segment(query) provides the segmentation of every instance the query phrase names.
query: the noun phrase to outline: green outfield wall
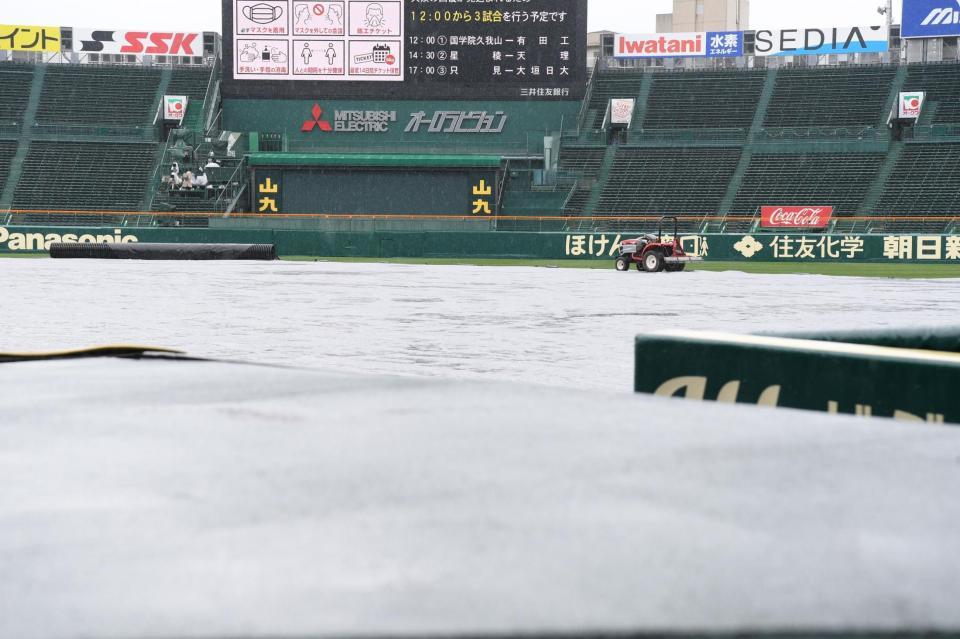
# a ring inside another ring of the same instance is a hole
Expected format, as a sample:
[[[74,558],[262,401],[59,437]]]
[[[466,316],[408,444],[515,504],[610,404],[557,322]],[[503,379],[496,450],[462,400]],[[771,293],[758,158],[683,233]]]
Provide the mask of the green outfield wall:
[[[0,226],[0,253],[43,253],[55,242],[273,243],[281,256],[360,258],[466,258],[612,260],[621,241],[632,236],[614,233],[558,233],[474,231],[450,232],[433,231],[419,232],[387,231],[355,232],[292,230],[273,228],[214,228],[206,229],[158,227],[120,228]],[[784,235],[762,234],[730,235],[704,234],[681,237],[685,250],[708,261],[878,263],[960,263],[960,235]]]

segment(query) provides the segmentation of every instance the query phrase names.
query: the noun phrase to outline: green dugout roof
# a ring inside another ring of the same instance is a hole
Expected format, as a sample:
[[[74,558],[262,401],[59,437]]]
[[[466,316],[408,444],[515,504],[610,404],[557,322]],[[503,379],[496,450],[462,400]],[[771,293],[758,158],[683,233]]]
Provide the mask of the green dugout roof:
[[[477,155],[411,154],[407,155],[391,154],[299,153],[255,153],[249,155],[249,165],[254,166],[343,166],[360,167],[447,168],[499,167],[502,159],[497,155]]]

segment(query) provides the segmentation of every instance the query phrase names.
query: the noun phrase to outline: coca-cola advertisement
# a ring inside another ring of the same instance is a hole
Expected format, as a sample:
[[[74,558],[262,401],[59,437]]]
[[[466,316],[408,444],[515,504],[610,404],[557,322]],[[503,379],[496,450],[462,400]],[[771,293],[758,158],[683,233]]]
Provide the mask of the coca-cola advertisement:
[[[833,216],[833,207],[829,206],[765,206],[761,208],[762,216],[762,228],[786,228],[823,229],[827,227]]]

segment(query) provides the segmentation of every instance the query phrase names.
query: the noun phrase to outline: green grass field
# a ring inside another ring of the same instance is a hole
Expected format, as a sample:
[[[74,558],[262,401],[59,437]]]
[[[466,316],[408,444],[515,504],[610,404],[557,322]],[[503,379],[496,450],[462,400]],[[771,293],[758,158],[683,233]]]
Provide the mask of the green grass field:
[[[926,279],[937,278],[960,278],[960,265],[930,264],[888,264],[802,263],[732,262],[706,262],[687,267],[692,271],[736,271],[754,274],[810,274],[835,276]],[[427,265],[526,266],[548,268],[577,268],[614,270],[612,262],[601,260],[534,260],[512,259],[454,259],[440,258],[434,259],[418,258],[322,258],[291,257],[284,260],[354,263],[383,263]]]

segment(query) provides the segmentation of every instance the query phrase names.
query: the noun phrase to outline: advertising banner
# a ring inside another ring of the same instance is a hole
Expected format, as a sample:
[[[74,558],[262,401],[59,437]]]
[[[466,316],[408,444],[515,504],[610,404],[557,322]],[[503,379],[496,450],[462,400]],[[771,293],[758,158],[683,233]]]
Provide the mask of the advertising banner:
[[[120,55],[152,55],[203,56],[203,38],[202,33],[100,30],[85,28],[73,28],[73,48],[74,52]]]
[[[903,0],[902,38],[929,38],[960,35],[960,0]]]
[[[521,2],[451,2],[440,0],[223,0],[225,98],[254,98],[315,99],[319,94],[327,98],[402,99],[544,99],[577,100],[584,96],[586,81],[586,0],[525,0]],[[316,91],[315,82],[324,82],[322,93]]]
[[[178,96],[164,95],[164,119],[167,121],[182,122],[187,110],[188,96]]]
[[[761,224],[762,228],[799,228],[822,229],[827,227],[832,218],[834,209],[829,206],[804,207],[796,206],[763,206],[761,210],[762,219]]]
[[[57,53],[61,51],[61,32],[60,27],[12,25],[0,25],[0,50],[31,52],[42,52]]]
[[[737,57],[743,55],[743,32],[689,32],[687,33],[652,34],[616,34],[615,39],[614,57],[622,59],[643,58],[697,57]]]
[[[756,56],[780,56],[868,53],[883,53],[890,49],[885,26],[854,26],[852,27],[822,27],[756,31],[755,52]]]
[[[900,119],[918,119],[921,114],[923,105],[925,101],[925,92],[903,92],[899,94],[899,112],[898,114]]]
[[[610,123],[616,125],[629,125],[632,123],[635,106],[635,99],[611,99],[610,104]]]
[[[695,401],[710,401],[818,411],[830,413],[892,418],[910,423],[960,424],[960,402],[955,391],[960,379],[960,364],[954,352],[929,350],[930,333],[909,335],[850,333],[846,342],[828,334],[821,339],[816,336],[737,335],[714,332],[671,330],[636,337],[635,391],[665,397],[680,397]]]
[[[767,233],[742,235],[734,234],[719,235],[715,234],[686,235],[679,238],[688,255],[703,257],[708,260],[774,262],[813,262],[822,261],[852,263],[862,262],[923,263],[935,262],[960,264],[960,235],[844,235],[800,234],[786,229],[780,234]],[[615,257],[622,240],[637,237],[616,233],[596,233],[592,234],[567,234],[564,239],[562,256],[573,259],[609,259]]]
[[[280,255],[331,257],[382,257],[381,248],[389,243],[393,257],[419,258],[450,254],[451,246],[463,246],[456,254],[465,257],[594,260],[606,262],[611,270],[623,240],[636,238],[637,234],[607,233],[432,231],[340,232],[336,231],[220,228],[201,229],[148,227],[129,229],[135,236],[114,228],[0,226],[0,253],[42,252],[55,242],[252,243],[276,244]],[[353,212],[358,202],[370,198],[397,208],[411,208],[425,215],[435,215],[444,207],[448,216],[456,209],[479,218],[497,214],[495,203],[497,180],[495,171],[455,171],[441,180],[438,189],[451,198],[434,202],[436,211],[424,211],[422,188],[409,184],[409,177],[402,171],[378,171],[370,178],[332,166],[314,171],[284,171],[257,168],[254,178],[255,211],[264,214],[316,209],[317,193],[321,191],[331,207],[348,206]],[[679,238],[686,253],[712,261],[785,263],[890,264],[942,264],[960,266],[960,235],[849,234],[841,235],[784,232],[748,234],[690,234]],[[373,189],[343,188],[343,179],[364,180],[390,188]],[[400,197],[392,199],[393,187]]]

